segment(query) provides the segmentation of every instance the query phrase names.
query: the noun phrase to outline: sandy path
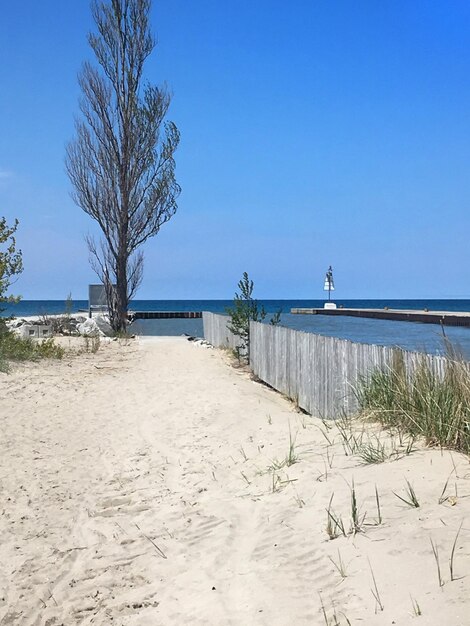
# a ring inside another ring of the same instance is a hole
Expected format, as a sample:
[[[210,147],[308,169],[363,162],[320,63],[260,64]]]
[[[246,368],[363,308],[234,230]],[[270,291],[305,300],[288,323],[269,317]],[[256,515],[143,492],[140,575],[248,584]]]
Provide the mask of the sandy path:
[[[178,338],[152,339],[124,346],[112,342],[94,355],[83,355],[68,361],[28,366],[0,379],[0,483],[3,497],[0,520],[0,624],[43,625],[103,624],[176,625],[258,625],[323,624],[320,595],[331,624],[348,624],[404,624],[418,619],[421,624],[469,625],[470,525],[470,467],[467,459],[447,452],[418,451],[395,462],[366,467],[344,452],[335,428],[321,434],[322,422],[296,413],[288,401],[228,366],[220,352],[202,349]],[[326,507],[334,492],[334,507],[349,529],[350,486],[354,478],[360,506],[371,525],[362,532],[330,541],[326,533]],[[415,510],[401,503],[391,491],[404,494],[405,478],[412,480],[422,506]],[[300,462],[268,471],[274,459],[281,461],[288,451],[290,425]],[[439,588],[429,537],[439,546],[444,586]],[[454,558],[457,580],[451,582],[447,562],[457,530],[463,520]],[[379,487],[384,524],[375,525],[375,483]],[[370,559],[384,609],[380,610],[371,592]],[[439,505],[437,501],[449,474],[449,492],[458,496]],[[334,564],[342,558],[348,576],[342,578]],[[421,617],[414,616],[410,596],[420,604]]]

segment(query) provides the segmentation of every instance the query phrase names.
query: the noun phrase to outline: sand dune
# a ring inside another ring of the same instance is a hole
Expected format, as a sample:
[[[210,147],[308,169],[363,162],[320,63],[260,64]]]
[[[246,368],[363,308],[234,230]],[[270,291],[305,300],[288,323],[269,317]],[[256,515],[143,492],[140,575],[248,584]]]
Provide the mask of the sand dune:
[[[97,354],[84,354],[56,362],[20,366],[9,375],[0,374],[0,480],[2,499],[0,522],[0,624],[66,626],[75,624],[158,625],[317,625],[328,624],[470,624],[470,464],[465,456],[420,448],[406,456],[406,442],[393,441],[393,446],[403,453],[400,459],[370,466],[345,452],[338,429],[296,412],[292,404],[229,365],[223,353],[198,347],[181,338],[151,338],[126,345],[105,343]],[[326,531],[329,502],[334,519],[342,518],[346,535],[330,540]],[[352,483],[358,500],[360,529],[350,534]],[[393,492],[406,497],[407,479],[413,486],[420,505],[417,509],[404,503]],[[455,581],[450,579],[449,558],[460,525],[453,561]],[[443,586],[439,582],[431,539],[438,550]],[[290,438],[294,442],[290,467],[285,462]],[[374,487],[379,493],[381,525]],[[447,491],[438,503],[447,478]]]

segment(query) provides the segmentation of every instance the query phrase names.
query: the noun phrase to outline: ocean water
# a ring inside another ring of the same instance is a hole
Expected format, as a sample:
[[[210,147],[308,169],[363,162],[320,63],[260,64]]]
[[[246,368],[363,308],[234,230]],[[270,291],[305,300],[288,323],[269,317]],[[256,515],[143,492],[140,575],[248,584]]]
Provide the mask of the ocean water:
[[[323,306],[325,300],[259,300],[269,315],[282,309],[281,324],[296,329],[355,341],[383,345],[395,345],[411,350],[416,350],[435,354],[445,350],[441,328],[437,325],[346,317],[299,315],[290,314],[291,308],[315,308]],[[334,300],[346,308],[380,308],[423,310],[424,309],[443,311],[470,311],[470,300]],[[130,309],[138,311],[207,311],[222,313],[232,304],[232,300],[135,300]],[[131,327],[136,334],[149,335],[180,335],[184,333],[202,337],[202,319],[182,319],[180,320],[137,320]],[[56,300],[32,301],[25,300],[15,305],[9,305],[1,315],[14,315],[18,317],[45,314],[59,314],[64,312],[65,302]],[[452,343],[457,346],[466,357],[470,359],[470,328],[458,327],[445,327],[445,333]],[[73,312],[87,311],[88,301],[74,301]]]

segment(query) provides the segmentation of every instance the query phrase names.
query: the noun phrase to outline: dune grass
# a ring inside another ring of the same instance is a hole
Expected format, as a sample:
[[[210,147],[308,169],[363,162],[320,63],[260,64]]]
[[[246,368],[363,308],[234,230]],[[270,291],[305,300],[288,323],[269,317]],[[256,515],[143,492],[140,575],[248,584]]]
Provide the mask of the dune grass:
[[[0,323],[0,371],[6,372],[9,368],[9,363],[13,361],[32,361],[47,358],[61,359],[65,353],[64,349],[55,342],[53,338],[49,338],[41,341],[35,341],[30,338],[22,338],[9,331],[5,325]]]
[[[453,350],[449,349],[447,360],[440,373],[435,372],[429,360],[424,355],[412,372],[407,373],[402,352],[397,351],[392,365],[381,370],[376,370],[368,377],[362,378],[356,391],[362,413],[385,426],[408,433],[414,437],[422,437],[430,444],[453,449],[470,454],[470,364],[458,356]]]

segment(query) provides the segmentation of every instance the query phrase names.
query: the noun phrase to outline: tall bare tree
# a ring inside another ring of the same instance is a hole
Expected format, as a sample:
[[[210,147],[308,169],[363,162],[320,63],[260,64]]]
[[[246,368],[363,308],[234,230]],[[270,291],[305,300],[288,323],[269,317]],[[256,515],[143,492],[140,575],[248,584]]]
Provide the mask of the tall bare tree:
[[[92,4],[92,11],[98,32],[89,34],[88,41],[102,70],[86,62],[78,76],[82,95],[80,101],[81,118],[75,121],[76,137],[67,147],[66,168],[74,189],[72,196],[77,205],[97,221],[103,235],[99,243],[91,236],[87,237],[92,266],[106,287],[111,325],[116,332],[126,328],[128,306],[143,277],[143,252],[139,248],[148,238],[157,234],[161,226],[173,216],[177,208],[176,199],[180,191],[174,175],[175,165],[173,156],[179,142],[179,133],[174,123],[164,120],[171,98],[165,86],[160,87],[143,82],[143,66],[156,44],[149,26],[150,0],[95,0]]]

